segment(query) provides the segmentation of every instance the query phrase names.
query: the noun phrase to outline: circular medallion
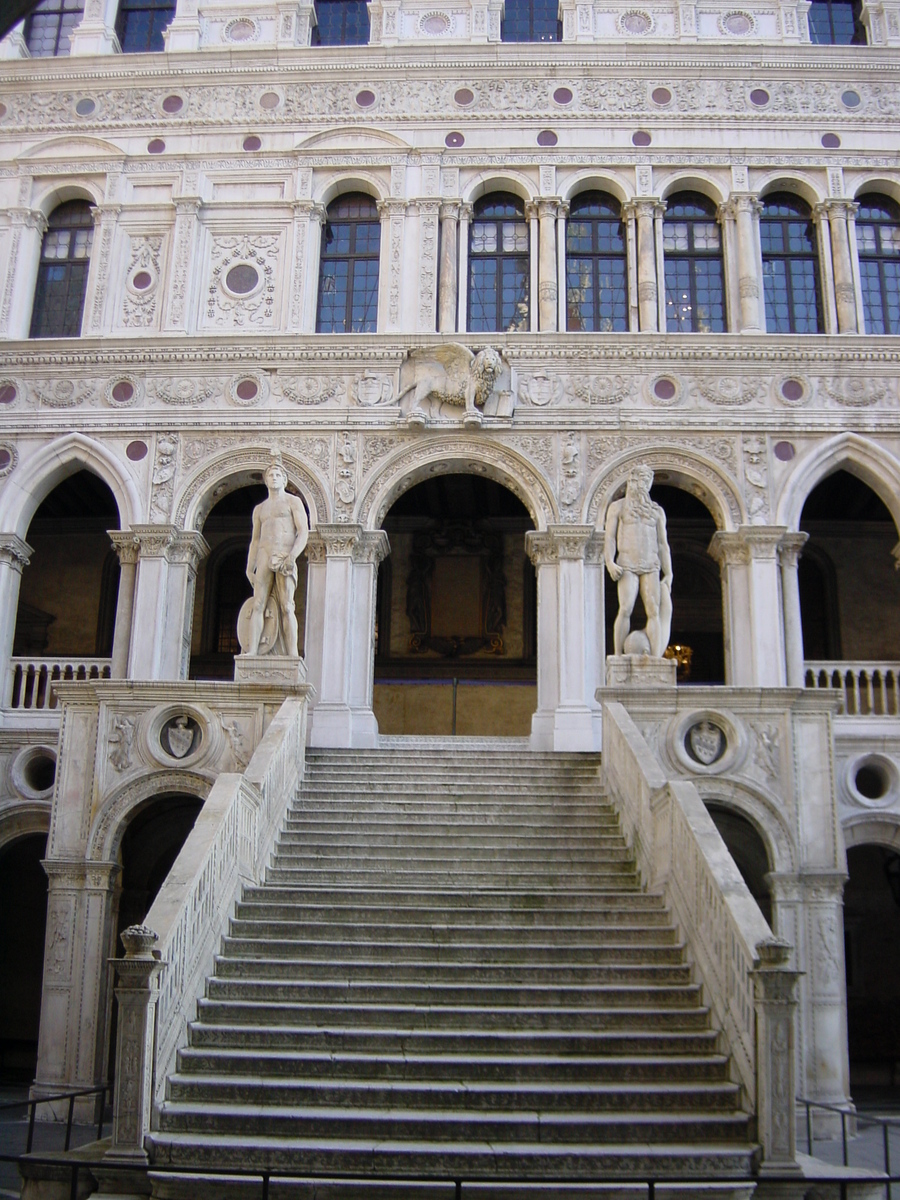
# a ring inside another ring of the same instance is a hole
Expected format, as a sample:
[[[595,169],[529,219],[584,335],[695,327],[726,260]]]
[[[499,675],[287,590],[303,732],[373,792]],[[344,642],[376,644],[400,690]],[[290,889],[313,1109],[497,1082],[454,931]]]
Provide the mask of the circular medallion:
[[[242,148],[244,151],[251,152],[260,150],[262,142],[259,136],[255,135],[249,135],[243,139]]]
[[[243,296],[251,293],[259,284],[259,275],[256,269],[249,263],[241,263],[232,267],[225,276],[225,287],[234,294]]]
[[[163,111],[169,114],[175,114],[181,111],[184,105],[183,97],[173,94],[165,97],[162,102],[162,107]]]
[[[158,138],[154,138],[148,142],[147,149],[150,154],[160,154],[165,151],[166,145],[162,139]]]
[[[148,447],[146,443],[140,440],[136,440],[129,443],[126,449],[126,457],[131,461],[138,462],[144,459],[147,455],[148,451]]]

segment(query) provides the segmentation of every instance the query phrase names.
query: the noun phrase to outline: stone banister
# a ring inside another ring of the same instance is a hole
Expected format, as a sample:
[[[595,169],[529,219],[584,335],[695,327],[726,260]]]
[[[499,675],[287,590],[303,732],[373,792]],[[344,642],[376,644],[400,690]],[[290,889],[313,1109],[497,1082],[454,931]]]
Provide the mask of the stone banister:
[[[661,890],[683,934],[716,1022],[723,1031],[747,1106],[756,1116],[765,1170],[795,1171],[794,1095],[794,1045],[797,972],[788,967],[792,947],[775,937],[743,880],[692,782],[669,780],[622,703],[603,703],[603,769],[606,789],[619,808],[624,831],[648,887]]]
[[[117,1074],[113,1104],[115,1157],[142,1154],[152,1110],[141,1108],[143,1120],[134,1122],[135,1100],[147,1085],[153,1097],[153,1112],[164,1095],[166,1076],[175,1069],[177,1051],[184,1041],[188,1022],[193,1019],[229,920],[244,884],[261,881],[289,804],[296,793],[304,768],[309,685],[301,685],[282,703],[243,774],[220,774],[145,921],[146,938],[156,935],[152,954],[159,967],[155,980],[141,982],[138,991],[148,1010],[155,1008],[155,1020],[141,1019],[132,1006],[127,1024],[120,1009],[118,1036],[120,1048],[135,1041],[128,1061],[151,1073],[151,1079],[133,1080],[127,1072]],[[125,987],[131,959],[113,960]],[[152,1041],[152,1054],[143,1040]]]

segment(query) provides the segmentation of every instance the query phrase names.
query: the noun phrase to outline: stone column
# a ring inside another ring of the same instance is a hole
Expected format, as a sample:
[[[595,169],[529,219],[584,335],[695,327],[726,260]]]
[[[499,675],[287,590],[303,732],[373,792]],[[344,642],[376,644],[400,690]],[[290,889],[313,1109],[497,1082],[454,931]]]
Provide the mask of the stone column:
[[[540,239],[538,203],[532,202],[525,205],[525,214],[529,230],[529,294],[528,298],[529,320],[528,328],[530,332],[537,332],[539,327],[538,321],[540,280],[539,269]]]
[[[742,526],[736,533],[717,532],[713,537],[708,551],[719,564],[722,571],[725,632],[726,682],[731,686],[778,687],[785,685],[784,635],[779,588],[777,551],[780,541],[788,530],[779,526]]]
[[[538,704],[532,722],[531,740],[534,748],[567,751],[594,751],[595,719],[594,693],[599,683],[589,661],[588,647],[594,639],[588,636],[587,617],[596,615],[596,596],[588,594],[585,584],[585,556],[595,532],[593,526],[553,525],[544,532],[531,531],[526,536],[526,551],[537,569],[538,585],[537,648]]]
[[[113,893],[120,866],[113,862],[92,862],[57,854],[51,845],[43,865],[48,877],[48,902],[37,1070],[31,1096],[46,1097],[68,1090],[93,1087],[105,1080],[104,1065],[107,1043],[107,959],[114,905]],[[76,1119],[93,1120],[94,1098],[88,1097],[76,1104]],[[76,816],[80,824],[82,803]],[[57,805],[62,801],[57,788]]]
[[[115,23],[117,11],[117,0],[86,0],[82,20],[72,33],[70,44],[70,53],[73,57],[86,55],[120,53],[121,49],[115,29]]]
[[[32,548],[14,533],[0,534],[0,670],[2,674],[3,690],[2,697],[4,705],[9,704],[11,697],[11,683],[9,662],[13,648],[19,592],[23,568],[29,564]]]
[[[641,332],[657,332],[659,328],[659,296],[657,280],[657,262],[655,218],[660,207],[657,199],[639,199],[624,206],[623,214],[627,219],[635,219],[637,230],[637,279],[639,326]]]
[[[596,688],[604,686],[606,681],[605,602],[605,590],[604,531],[594,530],[585,548],[584,568],[585,588],[585,631],[587,684],[589,701],[592,706],[592,718],[594,730],[594,743],[597,748],[602,746],[601,709],[596,700]]]
[[[200,48],[200,25],[198,11],[198,0],[177,0],[175,16],[163,34],[165,52],[193,52]]]
[[[858,332],[856,290],[854,285],[848,218],[855,217],[859,206],[849,201],[833,199],[821,206],[827,213],[830,228],[835,299],[839,333],[854,333]]]
[[[558,327],[558,278],[556,248],[556,223],[559,201],[555,199],[541,199],[537,206],[539,218],[539,267],[538,271],[539,325],[540,331],[555,332]]]
[[[458,279],[458,304],[457,331],[461,333],[467,331],[468,274],[469,228],[473,213],[473,207],[469,204],[460,204],[459,211],[459,226],[458,249],[459,266]]]
[[[762,1172],[776,1174],[801,1172],[796,1160],[796,1134],[795,1111],[796,1081],[795,1058],[796,993],[798,972],[789,965],[793,947],[788,942],[774,938],[756,946],[760,961],[753,974],[756,1027],[757,1093],[756,1101],[757,1135],[763,1154]]]
[[[567,331],[567,286],[566,263],[566,224],[570,206],[561,202],[558,204],[556,228],[557,234],[557,266],[558,288],[558,330]]]
[[[733,193],[721,211],[734,220],[736,232],[739,304],[739,332],[761,332],[760,302],[761,290],[758,272],[756,245],[757,240],[756,229],[762,207],[755,195],[748,193]]]
[[[134,626],[141,631],[141,637],[133,639],[128,674],[130,678],[144,680],[185,678],[190,648],[193,588],[198,560],[209,551],[201,535],[192,531],[182,531],[171,525],[133,525],[131,532],[139,547],[133,615]]]
[[[307,667],[307,678],[314,688],[309,701],[309,729],[312,724],[312,713],[320,698],[323,667],[323,647],[324,643],[326,602],[325,593],[326,571],[326,544],[317,529],[311,529],[306,549],[307,567],[307,589],[304,636],[304,657]]]
[[[192,301],[197,272],[193,269],[195,260],[194,255],[199,225],[199,215],[203,204],[198,196],[183,195],[175,199],[175,223],[173,237],[172,264],[170,268],[166,310],[164,318],[164,330],[168,332],[191,333],[196,325],[196,313]]]
[[[47,222],[42,212],[28,208],[11,208],[10,212],[11,234],[2,301],[0,305],[0,338],[23,340],[28,338],[43,235],[47,228]]]
[[[803,547],[808,539],[808,533],[785,533],[778,545],[784,628],[786,675],[786,682],[789,687],[803,687],[805,683],[803,640],[798,574],[798,565]]]
[[[167,604],[166,608],[168,633],[162,657],[162,679],[187,679],[189,670],[196,575],[199,563],[209,552],[209,546],[200,533],[193,531],[180,531],[173,537],[168,554]]]
[[[446,201],[440,205],[440,259],[439,282],[439,308],[438,331],[442,333],[453,333],[456,329],[458,298],[458,260],[457,245],[460,205],[458,201]]]
[[[640,327],[638,291],[637,246],[636,217],[633,204],[623,205],[622,212],[626,228],[626,234],[627,254],[626,258],[628,297],[628,324],[629,332],[638,332]]]
[[[107,531],[119,559],[120,573],[111,664],[111,677],[115,679],[127,678],[127,674],[133,624],[133,612],[136,572],[140,543],[133,533],[118,531]]]
[[[118,1007],[115,1082],[111,1147],[104,1156],[104,1161],[140,1164],[149,1161],[143,1142],[150,1129],[154,1064],[156,1010],[159,997],[159,974],[165,966],[153,949],[159,935],[145,926],[137,925],[123,931],[121,939],[126,951],[125,958],[111,958],[109,966],[118,973],[118,984],[115,989]]]
[[[290,329],[295,332],[305,333],[314,331],[318,280],[319,250],[321,239],[321,229],[325,219],[325,210],[323,206],[307,199],[293,201],[293,260],[291,282],[290,317]]]
[[[835,300],[835,283],[831,247],[830,222],[830,212],[828,203],[823,203],[815,206],[813,213],[818,251],[820,272],[821,297],[823,306],[823,332],[833,334],[838,332],[837,315]]]
[[[378,728],[372,710],[376,567],[390,549],[384,531],[369,532],[354,524],[320,524],[311,538],[310,573],[307,618],[307,637],[319,635],[320,649],[307,658],[310,682],[317,688],[317,699],[311,715],[310,745],[335,747],[374,746]]]

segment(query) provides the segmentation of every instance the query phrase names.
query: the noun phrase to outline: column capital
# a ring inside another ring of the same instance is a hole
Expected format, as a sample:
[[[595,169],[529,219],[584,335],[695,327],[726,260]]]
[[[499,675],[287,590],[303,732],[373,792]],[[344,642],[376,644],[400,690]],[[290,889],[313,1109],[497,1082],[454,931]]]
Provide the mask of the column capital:
[[[188,564],[194,570],[201,560],[209,554],[209,545],[199,532],[190,530],[176,532],[172,540],[167,557],[170,563]]]
[[[622,215],[627,219],[653,218],[664,215],[667,206],[665,202],[656,197],[640,197],[628,201],[622,205]]]
[[[396,215],[402,216],[406,213],[409,203],[406,199],[392,197],[379,201],[376,206],[380,218],[387,219]]]
[[[474,208],[473,204],[466,202],[461,202],[459,206],[459,217],[460,221],[470,222],[472,220],[474,213]]]
[[[24,567],[29,565],[30,557],[34,551],[24,540],[14,533],[0,534],[0,563],[4,563],[21,574]]]
[[[176,526],[168,524],[133,524],[131,528],[131,533],[139,548],[139,557],[143,558],[160,557],[167,557],[167,552],[176,534],[180,532]]]
[[[459,219],[460,213],[463,206],[459,199],[444,199],[439,202],[439,215],[442,222],[451,220],[456,221]]]
[[[741,213],[748,213],[755,217],[761,213],[763,206],[757,194],[752,192],[733,191],[723,203],[718,206],[718,213],[720,220],[723,216],[735,218]]]
[[[532,200],[525,203],[524,208],[524,213],[527,220],[535,220],[539,218],[539,202],[536,200]]]
[[[12,207],[8,210],[12,225],[38,230],[43,235],[47,230],[47,219],[42,211],[26,207]]]
[[[778,901],[811,904],[841,904],[843,900],[843,892],[848,876],[844,870],[827,869],[792,872],[781,872],[773,871],[766,874],[765,881],[772,891]]]
[[[707,551],[721,566],[743,564],[761,560],[774,560],[777,555],[780,543],[788,532],[784,526],[749,526],[743,525],[736,531],[718,531],[713,535]]]
[[[784,534],[780,540],[777,548],[780,562],[784,566],[796,568],[804,547],[809,537],[808,533],[801,532],[791,532]]]
[[[138,561],[140,554],[140,540],[135,535],[133,531],[112,530],[107,532],[121,564],[134,564]]]
[[[354,549],[353,558],[354,562],[371,563],[377,565],[385,559],[390,553],[390,546],[388,536],[383,529],[372,531],[364,531],[360,534],[359,539]]]
[[[584,561],[588,553],[589,546],[596,533],[595,527],[587,525],[551,525],[544,531],[530,531],[526,533],[526,553],[534,565],[541,565],[567,560]],[[595,548],[592,544],[591,551],[592,556]]]
[[[117,219],[122,210],[122,205],[113,203],[103,203],[92,206],[91,210],[91,214],[94,225],[99,226],[105,219]]]
[[[834,219],[846,220],[851,217],[855,217],[859,209],[859,204],[845,198],[833,197],[825,200],[816,205],[814,209],[814,216],[819,219],[825,217],[830,221]]]
[[[48,878],[48,886],[50,890],[67,890],[80,891],[84,889],[92,891],[109,892],[113,891],[121,871],[121,865],[115,862],[99,860],[95,861],[80,859],[48,859],[42,860],[42,866]]]
[[[176,216],[184,216],[193,217],[197,216],[203,205],[202,197],[194,195],[182,195],[174,198],[173,201],[175,208]]]
[[[561,202],[559,197],[541,197],[536,202],[538,214],[541,219],[555,219],[558,215]]]
[[[354,524],[320,523],[310,534],[307,550],[310,561],[320,562],[330,558],[354,558],[357,546],[363,531],[360,525]]]
[[[295,217],[304,217],[324,223],[326,216],[326,210],[325,206],[318,202],[308,198],[294,199],[290,204]]]

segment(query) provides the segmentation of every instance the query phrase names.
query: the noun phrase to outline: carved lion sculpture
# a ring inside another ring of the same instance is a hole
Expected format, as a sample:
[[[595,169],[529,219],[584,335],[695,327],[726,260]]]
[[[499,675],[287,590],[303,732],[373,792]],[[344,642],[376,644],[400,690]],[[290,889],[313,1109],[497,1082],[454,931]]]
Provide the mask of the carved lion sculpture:
[[[413,395],[407,415],[409,422],[423,424],[427,417],[422,402],[429,400],[432,415],[438,413],[442,404],[464,407],[466,424],[478,424],[482,420],[478,409],[483,408],[494,387],[503,365],[499,353],[490,346],[474,354],[466,347],[457,343],[448,343],[443,345],[412,351],[402,369],[402,385],[398,400],[402,403],[405,397]]]

